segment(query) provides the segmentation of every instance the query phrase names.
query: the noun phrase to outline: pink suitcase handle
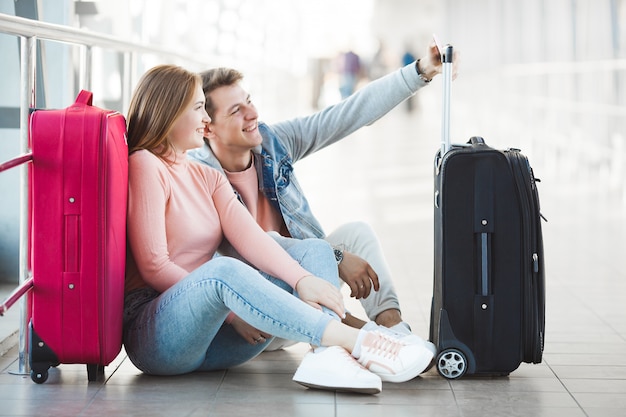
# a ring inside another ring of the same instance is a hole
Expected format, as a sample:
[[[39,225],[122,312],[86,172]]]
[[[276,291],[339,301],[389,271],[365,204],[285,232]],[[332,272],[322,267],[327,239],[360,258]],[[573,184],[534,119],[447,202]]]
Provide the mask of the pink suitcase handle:
[[[93,93],[89,91],[85,90],[81,90],[76,99],[75,103],[78,104],[85,104],[91,106],[92,104],[93,97]]]
[[[3,316],[6,311],[20,298],[32,288],[34,283],[33,278],[31,277],[25,281],[9,295],[9,297],[3,301],[0,305],[0,316]]]
[[[29,153],[16,157],[1,164],[0,165],[0,172],[2,172],[9,169],[22,164],[28,162],[32,160],[32,154],[30,151]]]

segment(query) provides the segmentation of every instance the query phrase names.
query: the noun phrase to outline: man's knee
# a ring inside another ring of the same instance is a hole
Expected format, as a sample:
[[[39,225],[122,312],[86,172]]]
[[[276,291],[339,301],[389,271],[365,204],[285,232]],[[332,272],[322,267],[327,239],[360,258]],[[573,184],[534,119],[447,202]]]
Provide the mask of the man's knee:
[[[335,233],[342,234],[348,236],[354,236],[354,238],[365,237],[375,237],[375,233],[372,227],[367,223],[363,221],[355,221],[353,222],[346,223],[340,226],[336,229]]]

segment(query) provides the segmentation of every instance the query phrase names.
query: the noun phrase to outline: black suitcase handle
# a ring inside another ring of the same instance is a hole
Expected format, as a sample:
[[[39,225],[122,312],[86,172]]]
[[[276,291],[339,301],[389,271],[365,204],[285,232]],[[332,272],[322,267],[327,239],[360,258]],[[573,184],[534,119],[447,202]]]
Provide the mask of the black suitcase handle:
[[[443,112],[441,138],[441,152],[440,154],[442,158],[447,153],[451,146],[450,131],[450,109],[452,72],[453,60],[453,46],[448,44],[440,52],[442,65],[443,87],[443,97],[442,101],[443,105],[442,114]]]

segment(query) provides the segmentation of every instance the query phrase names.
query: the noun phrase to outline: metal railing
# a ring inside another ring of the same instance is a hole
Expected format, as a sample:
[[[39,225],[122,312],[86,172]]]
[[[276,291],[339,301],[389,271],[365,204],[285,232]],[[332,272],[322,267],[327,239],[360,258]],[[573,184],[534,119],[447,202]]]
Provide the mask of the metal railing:
[[[44,40],[64,43],[81,47],[79,64],[79,89],[91,90],[92,82],[92,48],[99,48],[112,50],[123,54],[122,93],[122,101],[124,109],[128,108],[138,56],[145,54],[154,55],[169,61],[206,66],[210,60],[216,61],[214,57],[207,56],[201,61],[197,57],[166,48],[126,41],[113,36],[83,30],[76,28],[27,19],[0,13],[0,32],[20,38],[20,113],[19,127],[20,155],[3,164],[4,169],[18,167],[20,171],[19,200],[20,213],[19,240],[19,285],[25,285],[31,280],[28,262],[28,184],[26,163],[30,161],[30,152],[28,140],[28,126],[30,109],[36,108],[36,70],[37,40]],[[29,315],[27,297],[22,297],[20,304],[19,349],[19,369],[11,373],[20,374],[30,374],[28,359],[29,352],[28,327]]]

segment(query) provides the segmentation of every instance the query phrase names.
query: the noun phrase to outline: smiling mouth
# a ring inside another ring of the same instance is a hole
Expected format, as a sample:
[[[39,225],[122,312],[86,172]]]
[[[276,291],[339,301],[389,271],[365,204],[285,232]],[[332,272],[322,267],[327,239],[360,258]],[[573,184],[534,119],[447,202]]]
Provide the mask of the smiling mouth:
[[[246,132],[251,132],[255,130],[256,130],[257,126],[256,122],[254,125],[247,128],[244,128],[243,131]]]

